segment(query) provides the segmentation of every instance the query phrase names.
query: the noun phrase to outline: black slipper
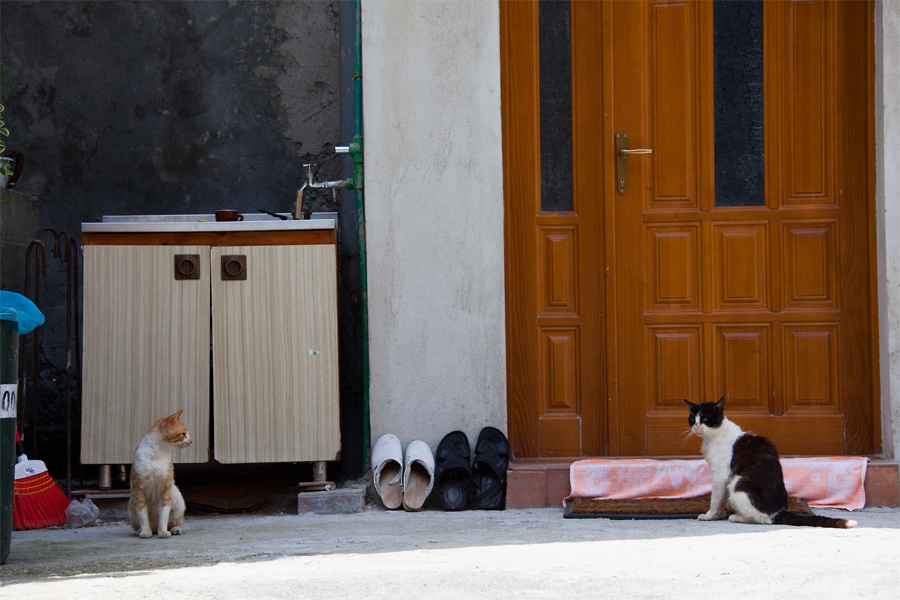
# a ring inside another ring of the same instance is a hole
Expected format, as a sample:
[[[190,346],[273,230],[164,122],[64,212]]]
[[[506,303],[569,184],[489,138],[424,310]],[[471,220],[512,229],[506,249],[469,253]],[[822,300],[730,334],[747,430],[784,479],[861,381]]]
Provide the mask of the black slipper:
[[[465,433],[461,431],[455,431],[446,435],[439,444],[435,456],[435,486],[444,509],[453,511],[465,508],[471,481],[470,452],[469,442]]]
[[[475,450],[475,456],[472,469],[473,475],[473,500],[479,508],[487,510],[502,510],[505,505],[505,498],[510,449],[506,436],[500,431],[493,427],[485,427],[479,435]]]

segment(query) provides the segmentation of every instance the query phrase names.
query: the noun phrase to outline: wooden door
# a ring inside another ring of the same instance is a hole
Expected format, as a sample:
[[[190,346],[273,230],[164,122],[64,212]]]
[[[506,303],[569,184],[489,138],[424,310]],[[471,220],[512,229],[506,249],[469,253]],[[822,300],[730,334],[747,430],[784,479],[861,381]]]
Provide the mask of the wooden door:
[[[728,50],[726,9],[739,3],[644,0],[640,2],[574,2],[571,7],[573,205],[567,214],[548,213],[539,201],[541,100],[534,74],[542,74],[537,4],[503,3],[504,140],[507,214],[510,429],[515,456],[675,455],[696,453],[699,443],[683,440],[686,424],[684,398],[697,402],[725,397],[730,418],[774,440],[785,454],[866,454],[880,449],[874,325],[873,239],[871,3],[819,1],[744,3],[757,13],[760,74],[754,90],[753,73],[740,71],[731,83],[721,62],[746,49]],[[653,153],[628,156],[624,190],[617,174],[616,136],[625,134],[630,148],[652,149]],[[747,155],[732,152],[756,134],[759,148]],[[756,92],[760,95],[757,110],[743,103]],[[569,289],[571,302],[547,303]],[[561,431],[558,422],[578,422],[579,428]],[[583,316],[602,314],[598,324]]]
[[[537,2],[501,2],[503,127],[507,308],[507,337],[509,432],[514,457],[562,457],[603,454],[606,450],[605,363],[603,304],[603,239],[599,231],[603,216],[600,140],[602,134],[600,65],[602,60],[598,36],[600,4],[579,3],[577,8],[590,12],[589,19],[572,19],[571,52],[594,66],[592,76],[551,81],[557,70],[548,69],[542,87],[539,78],[539,7]],[[546,2],[542,7],[554,13],[550,16],[565,23],[555,50],[565,56],[569,46],[567,4]],[[563,185],[540,185],[547,173],[542,171],[558,154],[563,160]],[[546,122],[541,138],[541,96],[549,92],[558,110],[544,110],[544,117],[571,116],[571,122]],[[563,152],[541,147],[552,128]],[[572,96],[552,97],[554,90],[573,90]],[[594,35],[575,33],[579,26],[594,28]]]

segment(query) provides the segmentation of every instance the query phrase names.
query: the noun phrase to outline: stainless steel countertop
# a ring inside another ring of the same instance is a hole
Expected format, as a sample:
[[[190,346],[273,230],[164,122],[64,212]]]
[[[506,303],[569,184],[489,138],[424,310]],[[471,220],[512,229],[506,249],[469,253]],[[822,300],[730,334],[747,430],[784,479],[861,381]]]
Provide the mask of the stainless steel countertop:
[[[224,232],[257,231],[320,230],[336,229],[336,213],[313,213],[312,219],[295,220],[291,218],[284,220],[262,213],[244,213],[244,221],[228,221],[216,222],[214,214],[162,215],[103,215],[101,222],[82,222],[82,232],[101,233],[152,233],[175,232]]]

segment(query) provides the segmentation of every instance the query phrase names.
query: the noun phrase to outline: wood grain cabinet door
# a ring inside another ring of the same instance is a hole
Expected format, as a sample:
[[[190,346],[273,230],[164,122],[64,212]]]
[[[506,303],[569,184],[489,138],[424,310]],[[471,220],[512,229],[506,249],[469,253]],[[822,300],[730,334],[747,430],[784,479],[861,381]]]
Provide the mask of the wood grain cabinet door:
[[[84,307],[81,462],[85,464],[131,464],[138,444],[155,421],[183,409],[182,420],[190,430],[194,443],[175,455],[176,462],[207,462],[209,439],[209,248],[193,246],[142,246],[86,245],[84,249]],[[182,256],[198,257],[198,263],[184,263]],[[176,278],[178,272],[189,272],[197,277]]]
[[[214,452],[217,460],[224,463],[314,461],[336,460],[340,455],[336,277],[335,245],[302,245],[298,246],[241,246],[212,248],[212,291]]]

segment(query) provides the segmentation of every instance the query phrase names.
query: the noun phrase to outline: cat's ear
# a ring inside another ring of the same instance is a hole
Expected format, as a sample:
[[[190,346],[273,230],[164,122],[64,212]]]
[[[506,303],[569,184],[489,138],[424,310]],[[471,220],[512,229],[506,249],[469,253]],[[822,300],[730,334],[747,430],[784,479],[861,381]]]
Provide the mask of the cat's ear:
[[[698,406],[698,405],[695,404],[686,399],[684,399],[684,401],[690,408],[694,408]]]
[[[170,416],[168,419],[176,422],[180,421],[180,417],[183,413],[183,409],[182,409]]]
[[[725,399],[724,396],[722,396],[715,405],[716,408],[720,410],[724,410]]]

